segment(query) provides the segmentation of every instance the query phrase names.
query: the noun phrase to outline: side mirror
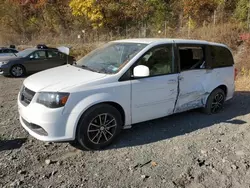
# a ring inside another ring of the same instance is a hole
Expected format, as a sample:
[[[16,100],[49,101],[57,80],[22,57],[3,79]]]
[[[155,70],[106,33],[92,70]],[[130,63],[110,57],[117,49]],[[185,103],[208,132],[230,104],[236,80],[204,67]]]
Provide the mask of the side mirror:
[[[149,68],[147,66],[141,65],[136,66],[133,70],[133,76],[136,78],[148,77],[150,74]]]

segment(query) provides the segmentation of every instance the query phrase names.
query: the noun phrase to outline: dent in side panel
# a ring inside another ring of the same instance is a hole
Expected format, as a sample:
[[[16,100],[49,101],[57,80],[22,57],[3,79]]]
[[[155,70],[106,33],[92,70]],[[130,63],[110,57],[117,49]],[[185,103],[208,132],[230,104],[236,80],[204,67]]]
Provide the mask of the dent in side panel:
[[[186,111],[192,109],[203,107],[205,106],[207,97],[209,96],[209,92],[206,89],[206,83],[207,78],[208,78],[206,73],[205,70],[189,70],[191,71],[187,71],[180,73],[180,78],[183,78],[179,80],[179,92],[177,101],[174,112],[176,113]]]

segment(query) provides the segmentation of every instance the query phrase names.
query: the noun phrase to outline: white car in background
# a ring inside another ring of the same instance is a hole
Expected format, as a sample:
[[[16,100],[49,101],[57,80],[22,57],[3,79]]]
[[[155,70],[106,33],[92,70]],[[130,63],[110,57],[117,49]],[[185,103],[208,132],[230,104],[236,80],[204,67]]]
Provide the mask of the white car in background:
[[[146,121],[197,108],[203,108],[206,113],[213,114],[221,110],[224,102],[232,98],[235,90],[234,80],[235,72],[233,56],[228,47],[222,44],[212,43],[204,41],[173,39],[129,39],[110,42],[93,51],[78,61],[75,66],[67,65],[47,70],[33,75],[25,79],[18,97],[18,107],[22,126],[34,137],[43,141],[71,141],[75,140],[83,147],[90,149],[100,149],[110,144],[118,135],[123,128],[130,128],[132,124]]]

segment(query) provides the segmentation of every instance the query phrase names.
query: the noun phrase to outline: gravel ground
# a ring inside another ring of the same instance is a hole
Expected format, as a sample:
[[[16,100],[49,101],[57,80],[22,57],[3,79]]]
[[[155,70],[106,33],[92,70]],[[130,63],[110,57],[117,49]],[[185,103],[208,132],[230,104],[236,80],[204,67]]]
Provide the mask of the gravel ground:
[[[233,100],[227,102],[223,111],[219,114],[210,116],[203,114],[196,110],[136,125],[131,130],[124,130],[117,141],[111,146],[105,150],[92,152],[86,151],[81,151],[66,143],[49,143],[38,141],[27,134],[20,124],[18,118],[16,98],[23,79],[6,78],[0,75],[0,187],[116,187],[189,187],[196,188],[215,187],[229,188],[234,187],[239,188],[250,187],[250,130],[249,126],[250,114],[250,92],[237,91]]]

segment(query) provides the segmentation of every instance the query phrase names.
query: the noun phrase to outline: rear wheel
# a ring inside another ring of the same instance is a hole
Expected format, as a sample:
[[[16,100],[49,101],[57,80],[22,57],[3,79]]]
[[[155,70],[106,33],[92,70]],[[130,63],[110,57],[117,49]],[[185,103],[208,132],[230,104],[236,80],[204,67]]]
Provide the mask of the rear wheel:
[[[10,70],[10,74],[14,77],[21,77],[25,75],[25,68],[23,66],[19,65],[16,65],[12,66]]]
[[[84,148],[90,150],[94,150],[101,149],[107,146],[112,143],[112,142],[117,136],[120,132],[122,127],[122,118],[120,113],[117,109],[110,105],[106,104],[100,104],[102,105],[98,105],[91,108],[84,114],[79,123],[76,134],[76,139],[79,144]]]
[[[218,88],[214,90],[210,95],[207,100],[206,107],[205,105],[204,111],[205,113],[210,114],[215,114],[219,112],[223,107],[223,106],[225,99],[225,93],[222,89]]]

